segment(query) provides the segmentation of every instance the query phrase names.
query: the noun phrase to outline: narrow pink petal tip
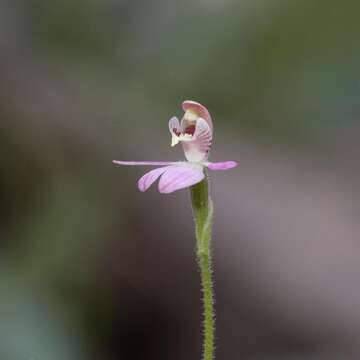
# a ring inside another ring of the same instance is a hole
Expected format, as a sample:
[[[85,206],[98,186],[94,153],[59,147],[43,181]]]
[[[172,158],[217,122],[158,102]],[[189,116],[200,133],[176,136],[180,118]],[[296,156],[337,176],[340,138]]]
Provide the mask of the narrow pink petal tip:
[[[210,162],[205,164],[210,170],[228,170],[234,168],[238,166],[237,162],[233,161],[227,161],[225,162],[218,162],[214,163]]]
[[[156,161],[125,161],[113,160],[112,162],[117,165],[134,166],[165,166],[169,165],[176,164],[176,162],[172,162]]]

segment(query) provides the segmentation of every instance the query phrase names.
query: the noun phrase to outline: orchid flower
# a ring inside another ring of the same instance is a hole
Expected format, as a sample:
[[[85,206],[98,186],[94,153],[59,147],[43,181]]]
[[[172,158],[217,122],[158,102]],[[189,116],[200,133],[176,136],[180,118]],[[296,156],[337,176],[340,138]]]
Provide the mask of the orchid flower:
[[[182,107],[185,112],[181,121],[176,117],[172,117],[169,121],[169,128],[171,135],[171,147],[181,143],[184,151],[185,157],[187,161],[169,162],[159,161],[124,161],[114,160],[113,163],[118,165],[149,166],[161,166],[142,175],[138,183],[138,187],[140,191],[145,192],[156,180],[160,178],[159,185],[159,192],[166,194],[195,185],[203,180],[205,176],[204,169],[207,168],[211,170],[227,170],[236,167],[237,163],[233,161],[217,162],[209,162],[208,159],[213,139],[213,129],[212,120],[209,111],[202,105],[194,101],[184,101]]]
[[[164,193],[171,193],[177,190],[190,187],[191,200],[196,229],[195,234],[197,242],[197,254],[203,292],[204,318],[204,339],[203,360],[214,360],[215,346],[215,323],[214,300],[210,247],[213,217],[213,205],[209,193],[208,179],[206,175],[206,168],[213,170],[226,170],[236,167],[237,163],[233,161],[217,162],[209,162],[208,159],[213,139],[213,125],[209,111],[202,105],[193,101],[185,101],[182,105],[184,112],[181,122],[174,116],[169,121],[169,128],[171,135],[171,146],[182,144],[186,160],[178,162],[148,161],[112,161],[117,165],[145,165],[160,166],[142,176],[138,183],[139,190],[145,192],[159,177],[159,192]]]

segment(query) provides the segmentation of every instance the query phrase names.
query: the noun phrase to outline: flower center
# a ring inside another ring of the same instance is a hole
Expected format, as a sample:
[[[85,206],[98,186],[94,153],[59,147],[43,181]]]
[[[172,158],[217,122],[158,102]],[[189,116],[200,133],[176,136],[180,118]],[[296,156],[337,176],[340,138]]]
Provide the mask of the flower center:
[[[192,139],[196,131],[196,126],[197,120],[199,117],[196,113],[191,110],[187,110],[185,113],[181,123],[181,128],[179,129],[175,127],[172,128],[173,135],[171,143],[171,146],[175,146],[177,144],[182,141],[187,142],[192,141]]]
[[[184,134],[187,134],[193,136],[195,132],[196,128],[196,126],[195,125],[191,125],[189,126],[185,129]]]
[[[191,138],[194,134],[196,130],[196,125],[188,125],[183,132],[178,129],[174,127],[173,130],[174,134],[178,137],[183,137],[188,138],[190,136]]]

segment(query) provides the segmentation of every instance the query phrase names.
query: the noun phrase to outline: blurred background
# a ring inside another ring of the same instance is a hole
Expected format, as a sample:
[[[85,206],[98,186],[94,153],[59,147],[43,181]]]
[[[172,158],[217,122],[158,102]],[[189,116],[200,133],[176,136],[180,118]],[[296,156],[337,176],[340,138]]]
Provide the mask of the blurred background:
[[[201,359],[201,296],[188,191],[163,196],[154,188],[144,194],[137,191],[136,180],[148,169],[113,167],[111,160],[181,160],[183,155],[180,147],[171,150],[167,122],[172,115],[182,117],[181,102],[186,99],[198,100],[210,109],[216,127],[212,161],[236,160],[240,167],[230,172],[210,174],[216,215],[213,247],[217,302],[217,359],[360,359],[360,196],[359,137],[360,46],[359,1],[201,0],[185,1],[75,0],[1,0],[0,9],[0,360],[42,360]]]

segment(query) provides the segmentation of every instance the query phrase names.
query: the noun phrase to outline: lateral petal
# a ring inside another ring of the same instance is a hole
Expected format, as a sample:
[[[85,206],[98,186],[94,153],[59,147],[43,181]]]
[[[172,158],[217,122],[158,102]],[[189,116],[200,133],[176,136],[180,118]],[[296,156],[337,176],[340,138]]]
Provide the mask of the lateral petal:
[[[194,137],[199,144],[199,147],[200,145],[202,151],[207,152],[210,150],[213,138],[211,129],[210,128],[208,124],[203,118],[199,118],[197,121],[195,130]]]
[[[180,135],[181,129],[180,130],[180,125],[179,121],[177,117],[172,117],[169,121],[168,125],[171,134],[176,136]]]

